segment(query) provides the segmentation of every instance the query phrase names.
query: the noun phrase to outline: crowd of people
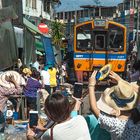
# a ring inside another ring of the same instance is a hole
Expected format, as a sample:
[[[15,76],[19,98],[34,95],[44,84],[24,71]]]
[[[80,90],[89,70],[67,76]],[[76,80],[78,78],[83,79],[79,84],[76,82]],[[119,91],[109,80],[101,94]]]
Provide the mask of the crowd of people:
[[[97,71],[93,71],[88,83],[89,102],[92,113],[90,115],[82,116],[79,112],[83,98],[79,99],[75,98],[66,91],[64,92],[60,86],[63,86],[66,81],[66,67],[62,64],[61,68],[56,68],[50,64],[44,66],[39,60],[31,67],[21,66],[20,67],[19,73],[12,71],[7,71],[0,74],[0,117],[1,131],[4,131],[5,121],[6,106],[7,100],[15,94],[22,94],[26,97],[27,101],[27,116],[29,119],[29,110],[37,110],[37,99],[38,95],[42,95],[44,101],[43,104],[43,111],[46,115],[48,119],[54,122],[53,126],[49,128],[42,125],[38,122],[38,125],[32,128],[28,125],[27,135],[27,139],[32,140],[36,139],[37,131],[38,130],[43,132],[42,136],[38,139],[45,140],[49,140],[47,139],[56,140],[103,140],[140,140],[140,89],[137,83],[131,83],[122,79],[119,75],[112,71],[110,72],[109,77],[114,84],[113,86],[105,89],[98,101],[97,102],[95,94],[97,79],[96,81],[96,77]],[[5,80],[5,85],[4,82],[2,78]]]
[[[116,85],[106,89],[99,100],[100,101],[96,101],[95,95],[96,85],[96,77],[97,71],[94,71],[90,77],[88,86],[89,92],[89,100],[93,113],[90,117],[88,114],[85,118],[81,115],[77,115],[79,110],[81,101],[74,98],[75,103],[71,104],[66,96],[62,96],[61,92],[56,92],[48,96],[45,102],[45,112],[48,117],[56,123],[52,128],[46,129],[39,126],[36,128],[42,129],[42,131],[46,130],[45,131],[41,138],[43,140],[49,139],[60,140],[66,139],[71,140],[85,140],[96,139],[101,140],[99,139],[116,140],[140,140],[140,118],[139,91],[139,86],[136,84],[132,84],[124,80],[118,75],[112,71],[109,76],[113,80],[116,82]],[[28,136],[33,138],[36,134],[28,127]]]
[[[138,60],[138,51],[136,43],[136,41],[132,41],[134,40],[130,41],[127,54],[128,55],[127,58],[127,67],[126,71],[127,69],[126,75],[128,79],[129,82],[133,82],[138,81],[139,83],[140,79],[140,60]]]
[[[44,66],[44,62],[41,57],[38,57],[37,61],[29,67],[22,65],[22,63],[19,59],[18,64],[18,69],[14,70],[12,70],[2,71],[0,74],[0,103],[1,101],[0,108],[0,119],[4,121],[1,121],[2,126],[1,124],[0,128],[2,132],[5,124],[6,123],[4,123],[6,119],[7,101],[10,101],[14,108],[12,110],[16,112],[18,110],[19,112],[19,109],[17,109],[18,103],[18,98],[14,98],[15,95],[21,95],[25,96],[27,103],[27,117],[29,117],[29,111],[32,110],[37,110],[37,100],[38,96],[42,97],[42,98],[45,103],[45,100],[49,94],[56,91],[56,89],[61,89],[57,86],[63,83],[65,79],[63,80],[59,80],[65,78],[65,75],[63,74],[63,77],[60,78],[60,71],[52,65],[50,64]],[[64,74],[65,70],[64,72],[62,71]]]

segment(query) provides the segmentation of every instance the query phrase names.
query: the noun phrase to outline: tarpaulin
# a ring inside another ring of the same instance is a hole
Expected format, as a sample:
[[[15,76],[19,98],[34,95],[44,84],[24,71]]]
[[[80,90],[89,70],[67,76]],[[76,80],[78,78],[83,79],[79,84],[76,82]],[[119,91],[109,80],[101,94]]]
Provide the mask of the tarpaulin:
[[[23,29],[18,27],[14,27],[15,34],[16,38],[17,47],[19,48],[23,48]]]
[[[43,43],[40,41],[35,41],[35,45],[36,49],[40,51],[44,51]]]
[[[48,37],[48,41],[51,36],[48,34],[43,34],[38,30],[37,26],[36,26],[29,21],[27,19],[23,18],[23,24],[27,27],[25,33],[24,38],[25,36],[24,42],[25,40],[24,44],[25,42],[24,47],[24,59],[25,57],[24,62],[27,66],[28,65],[31,63],[32,63],[35,61],[35,57],[36,51],[35,53],[36,47],[33,45],[37,45],[35,43],[35,35],[40,35],[46,37]],[[43,50],[43,47],[42,48]]]
[[[24,65],[25,63],[28,67],[29,66],[31,62],[35,62],[35,50],[36,50],[34,46],[34,41],[35,39],[33,35],[28,29],[29,28],[25,28],[24,33]]]
[[[53,50],[55,58],[55,61],[57,65],[61,65],[62,61],[62,57],[60,47],[58,46],[52,45]]]
[[[51,38],[46,37],[42,36],[42,40],[45,52],[46,62],[45,61],[46,65],[50,65],[54,66],[55,64],[55,58],[53,50],[51,43],[52,43],[51,40]]]
[[[13,19],[17,17],[12,8],[13,7],[9,7],[1,9],[0,10],[0,70],[8,68],[12,66],[17,62],[18,56],[18,50],[16,44],[14,31],[11,21],[11,19]]]

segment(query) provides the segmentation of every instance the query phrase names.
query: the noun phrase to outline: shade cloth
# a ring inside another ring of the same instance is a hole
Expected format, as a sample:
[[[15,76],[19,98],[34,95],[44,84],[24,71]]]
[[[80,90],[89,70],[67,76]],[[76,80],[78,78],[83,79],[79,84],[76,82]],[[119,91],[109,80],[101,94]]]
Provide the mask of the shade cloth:
[[[16,43],[15,38],[14,30],[12,25],[11,20],[16,18],[17,17],[12,7],[6,7],[8,8],[4,8],[0,9],[0,70],[2,70],[8,68],[12,66],[17,62],[18,56],[18,51]]]

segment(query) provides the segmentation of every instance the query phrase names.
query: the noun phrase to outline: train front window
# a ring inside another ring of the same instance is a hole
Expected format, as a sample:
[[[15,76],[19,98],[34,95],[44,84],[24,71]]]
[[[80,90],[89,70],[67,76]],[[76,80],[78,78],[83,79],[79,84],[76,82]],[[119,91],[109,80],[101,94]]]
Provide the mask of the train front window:
[[[97,34],[96,36],[95,34],[95,48],[97,49],[101,49],[105,48],[105,36],[101,34]]]
[[[107,31],[102,31],[104,30],[100,31],[102,30],[97,31],[99,30],[93,30],[93,38],[95,49],[96,50],[102,50],[102,51],[106,49],[106,41]]]
[[[123,28],[119,27],[114,26],[116,25],[109,24],[109,30],[110,28],[109,33],[109,44],[108,48],[111,50],[118,51],[123,51],[124,49],[124,35]]]
[[[77,38],[76,41],[77,39],[76,44],[76,49],[80,51],[92,50],[91,34],[92,27],[90,22],[90,24],[82,25],[84,26],[77,27],[76,32],[77,30]]]

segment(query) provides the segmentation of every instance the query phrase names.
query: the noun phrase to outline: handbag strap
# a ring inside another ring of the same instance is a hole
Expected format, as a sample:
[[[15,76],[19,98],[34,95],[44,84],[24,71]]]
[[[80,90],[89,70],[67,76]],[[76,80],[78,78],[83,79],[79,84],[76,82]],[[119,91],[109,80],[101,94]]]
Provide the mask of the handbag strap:
[[[50,140],[53,140],[53,127],[51,127],[50,134]]]

